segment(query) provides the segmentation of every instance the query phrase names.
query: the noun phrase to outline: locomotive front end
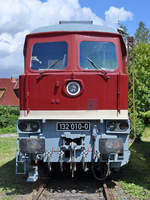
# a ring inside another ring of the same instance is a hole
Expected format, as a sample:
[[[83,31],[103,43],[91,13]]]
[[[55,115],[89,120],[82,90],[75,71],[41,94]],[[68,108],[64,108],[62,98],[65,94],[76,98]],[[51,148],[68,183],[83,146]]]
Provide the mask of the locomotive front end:
[[[69,166],[73,177],[79,166],[82,166],[83,172],[91,169],[95,178],[102,180],[107,177],[112,169],[117,170],[128,162],[130,153],[128,149],[128,143],[130,128],[130,123],[128,117],[128,77],[125,72],[125,60],[126,52],[124,43],[121,35],[105,27],[101,27],[90,24],[78,23],[74,23],[66,24],[62,23],[56,26],[39,29],[26,37],[24,52],[25,58],[25,74],[20,76],[20,115],[17,126],[18,136],[17,145],[16,168],[18,174],[18,166],[20,162],[24,164],[24,173],[28,175],[27,181],[34,182],[38,179],[38,167],[40,162],[45,163],[50,171],[57,165],[62,172],[66,166]]]

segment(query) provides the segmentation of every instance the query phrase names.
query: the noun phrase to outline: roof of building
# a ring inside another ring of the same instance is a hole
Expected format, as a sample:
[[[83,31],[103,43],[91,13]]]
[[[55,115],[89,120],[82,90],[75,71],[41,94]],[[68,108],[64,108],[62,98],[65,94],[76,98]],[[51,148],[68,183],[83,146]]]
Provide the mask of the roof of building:
[[[18,80],[15,78],[0,78],[0,105],[7,106],[19,106],[19,100],[16,95],[14,91],[14,87],[18,86],[17,85]]]
[[[60,21],[59,24],[51,26],[41,27],[36,29],[31,32],[33,33],[48,32],[65,31],[92,31],[103,32],[118,33],[117,30],[113,29],[112,27],[96,25],[93,24],[92,21]]]

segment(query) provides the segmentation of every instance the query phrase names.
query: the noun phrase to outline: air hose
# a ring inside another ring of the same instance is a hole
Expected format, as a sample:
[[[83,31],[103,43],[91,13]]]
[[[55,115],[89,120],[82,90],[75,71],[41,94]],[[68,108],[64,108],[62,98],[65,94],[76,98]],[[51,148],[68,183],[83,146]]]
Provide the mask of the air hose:
[[[106,172],[103,177],[98,177],[96,174],[94,167],[94,163],[92,163],[92,168],[91,166],[92,173],[95,179],[99,181],[104,181],[110,173],[110,168],[109,163],[106,163],[107,168]]]

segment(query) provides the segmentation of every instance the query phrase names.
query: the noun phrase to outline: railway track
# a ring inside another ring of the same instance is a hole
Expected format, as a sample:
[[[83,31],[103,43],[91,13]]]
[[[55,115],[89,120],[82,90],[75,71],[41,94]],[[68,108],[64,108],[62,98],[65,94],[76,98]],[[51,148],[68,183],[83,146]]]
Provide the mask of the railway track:
[[[115,199],[113,194],[112,189],[108,188],[107,184],[105,183],[100,185],[100,186],[95,194],[91,193],[91,194],[89,193],[72,191],[72,192],[61,191],[61,188],[58,189],[60,190],[57,194],[53,192],[50,192],[49,189],[49,184],[47,183],[48,184],[43,184],[38,188],[37,193],[32,196],[32,200],[66,200],[113,200]]]
[[[101,183],[95,179],[94,179],[90,170],[87,173],[83,174],[82,170],[77,172],[74,178],[72,178],[69,171],[68,170],[63,173],[59,172],[56,168],[52,173],[46,172],[47,168],[43,168],[43,165],[42,168],[41,173],[40,177],[41,177],[37,183],[35,183],[35,189],[32,193],[32,200],[112,200],[114,199],[113,190],[115,186],[116,185],[112,182]]]

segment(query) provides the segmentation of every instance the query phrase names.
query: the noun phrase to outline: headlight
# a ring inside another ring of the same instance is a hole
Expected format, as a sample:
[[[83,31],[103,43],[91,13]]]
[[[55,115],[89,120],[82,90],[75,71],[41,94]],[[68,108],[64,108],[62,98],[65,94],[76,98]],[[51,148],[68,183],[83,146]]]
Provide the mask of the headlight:
[[[40,122],[36,121],[22,120],[18,122],[18,127],[20,131],[25,132],[35,132],[39,131],[40,127],[39,123]]]
[[[24,132],[28,129],[28,125],[26,121],[20,121],[18,124],[19,131],[20,130]]]
[[[106,131],[115,132],[113,133],[118,132],[126,132],[129,128],[129,124],[128,120],[113,120],[115,121],[111,120],[107,120],[109,121],[106,121]]]
[[[110,131],[114,131],[116,127],[117,123],[116,125],[116,121],[109,121],[107,124],[107,129]]]
[[[39,128],[39,123],[38,123],[34,121],[30,123],[30,127],[33,132],[36,132]]]
[[[80,89],[80,84],[78,82],[74,81],[70,82],[69,82],[66,87],[67,93],[70,95],[74,96],[80,93],[81,87]]]
[[[126,131],[129,127],[127,121],[122,121],[121,123],[120,121],[119,127],[121,131]]]

